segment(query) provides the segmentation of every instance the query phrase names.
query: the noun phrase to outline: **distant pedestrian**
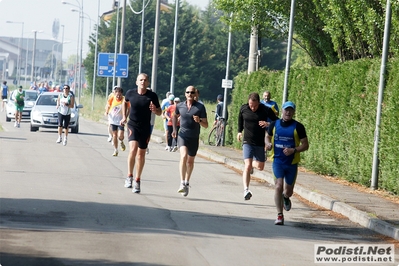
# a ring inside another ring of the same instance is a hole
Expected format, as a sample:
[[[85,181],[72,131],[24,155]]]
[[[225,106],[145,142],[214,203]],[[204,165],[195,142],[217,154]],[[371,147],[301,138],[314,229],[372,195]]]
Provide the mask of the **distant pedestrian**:
[[[261,100],[261,103],[265,105],[267,107],[271,108],[278,118],[279,114],[279,109],[278,104],[274,101],[271,100],[271,92],[269,91],[265,91],[263,94],[263,100]],[[270,122],[272,121],[267,121]]]
[[[215,114],[215,119],[213,125],[215,126],[218,120],[223,117],[223,112],[224,106],[223,97],[220,93],[217,97],[217,104]],[[228,117],[228,111],[226,107],[226,117],[224,117],[225,121],[225,123],[227,123]]]
[[[173,130],[172,137],[178,139],[177,141],[180,152],[180,160],[179,167],[181,183],[178,193],[182,193],[183,196],[187,196],[189,192],[189,184],[192,172],[194,168],[194,162],[199,146],[199,138],[201,126],[207,128],[208,126],[207,115],[205,106],[194,100],[196,90],[194,86],[188,86],[185,91],[186,101],[180,103],[176,105],[175,116],[173,116]],[[180,116],[180,129],[177,134],[177,130],[178,120]]]
[[[284,225],[283,207],[288,212],[291,208],[292,204],[290,198],[292,195],[298,171],[298,164],[300,160],[300,154],[298,153],[308,150],[309,146],[308,140],[305,128],[301,123],[293,119],[296,109],[295,103],[288,101],[282,105],[282,118],[271,123],[267,132],[266,145],[267,150],[272,150],[271,157],[273,161],[272,167],[275,180],[275,192],[274,199],[277,210],[277,218],[275,222],[276,225]]]
[[[172,135],[173,129],[173,117],[176,116],[175,109],[176,111],[176,105],[180,102],[180,98],[176,97],[173,101],[174,103],[168,107],[165,113],[168,123],[167,122],[168,128],[168,140],[169,152],[173,152],[177,151],[178,148],[177,143],[177,137],[173,137]],[[177,135],[180,128],[180,119],[178,119],[176,129],[177,133]]]
[[[5,105],[7,101],[7,99],[9,95],[9,90],[7,85],[7,81],[3,81],[2,86],[2,111],[6,110],[5,109]]]
[[[243,173],[244,199],[249,201],[252,196],[252,193],[249,189],[250,177],[253,167],[257,168],[259,170],[263,170],[266,159],[265,154],[265,127],[269,126],[268,117],[272,120],[277,120],[275,113],[269,108],[261,104],[259,94],[254,92],[254,93],[249,94],[248,103],[241,106],[238,117],[238,129],[237,140],[243,142],[243,156],[245,165]],[[244,131],[244,136],[242,136],[242,131]]]
[[[108,122],[110,125],[111,130],[113,135],[112,135],[114,150],[113,156],[118,156],[118,140],[119,140],[122,152],[126,149],[124,142],[124,130],[125,126],[120,124],[123,117],[122,110],[122,104],[124,104],[123,88],[116,86],[114,89],[113,97],[110,97],[107,103],[105,113],[108,117]]]
[[[194,100],[202,104],[205,104],[199,99],[200,97],[200,93],[199,89],[196,88],[195,91]]]
[[[109,122],[109,120],[107,125],[108,127],[108,137],[107,141],[110,142],[112,142],[113,138],[113,134],[111,126]],[[114,86],[114,88],[113,88],[111,93],[108,95],[107,99],[107,103],[110,102],[108,101],[114,97],[114,92],[117,87],[118,86]]]
[[[153,131],[153,130],[155,122],[155,117],[157,116],[153,113],[151,113],[150,129],[150,139]],[[147,145],[146,153],[148,156],[149,152],[149,148]],[[148,87],[147,89],[151,91],[152,91],[152,89]]]
[[[168,122],[165,114],[166,110],[169,106],[173,104],[174,95],[170,92],[166,92],[167,98],[163,100],[161,105],[163,122],[164,130],[164,135],[165,141],[166,147],[165,145],[165,150],[167,150],[169,149],[168,142],[168,128],[167,124]]]
[[[122,111],[123,117],[120,124],[123,125],[127,122],[129,147],[128,164],[128,173],[125,182],[125,187],[131,189],[133,185],[132,193],[141,193],[141,177],[145,162],[145,156],[150,138],[151,118],[151,113],[155,113],[156,115],[160,116],[162,112],[160,106],[157,94],[147,89],[149,84],[148,74],[142,73],[137,76],[136,83],[138,89],[131,89],[126,92],[125,99],[125,104],[122,105]],[[136,176],[133,178],[133,169],[136,164]],[[130,108],[128,108],[128,103],[130,104]],[[128,112],[129,110],[129,116],[127,119]]]
[[[67,144],[68,133],[69,129],[69,125],[71,117],[71,111],[75,104],[75,100],[74,96],[70,93],[70,89],[69,85],[64,85],[63,88],[63,92],[59,94],[58,98],[57,99],[56,107],[58,111],[58,137],[56,143],[61,143],[61,141],[65,147]],[[62,131],[64,131],[65,136],[62,139]]]
[[[22,115],[24,107],[25,94],[23,90],[22,91],[23,87],[21,86],[19,86],[17,91],[15,95],[15,107],[16,105],[15,122],[14,127],[20,127],[20,123],[22,119]]]

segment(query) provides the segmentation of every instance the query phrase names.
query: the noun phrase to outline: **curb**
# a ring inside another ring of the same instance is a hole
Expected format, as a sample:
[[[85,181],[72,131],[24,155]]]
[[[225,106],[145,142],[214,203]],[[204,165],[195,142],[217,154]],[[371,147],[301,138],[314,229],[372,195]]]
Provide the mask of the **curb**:
[[[383,235],[399,240],[399,229],[386,222],[370,216],[368,213],[359,210],[345,203],[327,196],[307,189],[298,184],[295,187],[295,193],[307,200],[321,207],[343,215],[353,222],[360,224],[360,225]],[[198,151],[198,155],[219,163],[225,164],[240,171],[243,171],[243,164],[231,159],[227,158],[226,157],[212,152],[206,149],[201,149],[201,145]],[[274,184],[274,179],[272,175],[264,171],[255,171],[253,176],[262,179],[271,184]],[[163,143],[163,138],[152,134],[151,141],[158,143]]]

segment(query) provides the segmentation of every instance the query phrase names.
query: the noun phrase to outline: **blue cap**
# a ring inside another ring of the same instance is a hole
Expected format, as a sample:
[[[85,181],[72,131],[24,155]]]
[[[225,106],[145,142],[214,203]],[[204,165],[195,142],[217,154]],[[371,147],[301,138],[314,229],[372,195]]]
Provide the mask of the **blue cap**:
[[[282,109],[285,109],[289,107],[294,108],[292,109],[296,110],[296,106],[293,102],[289,101],[288,101],[284,103],[282,107]]]

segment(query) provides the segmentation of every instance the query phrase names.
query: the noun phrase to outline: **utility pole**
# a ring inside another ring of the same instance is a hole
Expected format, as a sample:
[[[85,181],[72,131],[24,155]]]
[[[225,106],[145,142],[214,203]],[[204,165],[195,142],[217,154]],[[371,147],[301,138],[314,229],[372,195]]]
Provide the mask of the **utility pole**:
[[[120,45],[119,52],[121,55],[124,51],[125,33],[125,23],[126,5],[126,0],[124,0],[124,4],[122,12],[121,28]],[[118,77],[118,79],[117,86],[121,86],[121,77]]]
[[[154,40],[153,59],[152,70],[151,87],[152,91],[156,92],[157,74],[158,55],[159,39],[159,31],[160,11],[160,0],[157,0],[156,5],[156,16],[155,21]]]
[[[258,38],[258,31],[257,26],[252,25],[251,30],[250,45],[249,50],[248,69],[248,74],[252,73],[252,72],[256,71],[257,59],[258,51],[257,50],[258,44],[257,46]]]

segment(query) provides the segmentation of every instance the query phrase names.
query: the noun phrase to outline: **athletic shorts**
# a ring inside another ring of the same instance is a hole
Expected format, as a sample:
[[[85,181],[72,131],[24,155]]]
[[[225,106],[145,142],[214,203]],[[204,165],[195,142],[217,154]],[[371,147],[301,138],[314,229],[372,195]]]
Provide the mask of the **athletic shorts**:
[[[244,160],[246,159],[250,159],[252,158],[260,162],[264,162],[266,161],[265,150],[264,146],[258,146],[247,144],[243,144],[243,156]]]
[[[68,115],[63,115],[60,113],[58,113],[58,127],[68,128],[69,126],[71,116],[70,114]]]
[[[272,167],[274,176],[276,179],[280,178],[284,178],[286,184],[294,186],[297,177],[298,169],[298,164],[289,165],[281,164],[273,162]]]
[[[110,127],[111,125],[111,130],[114,131],[119,131],[117,130],[124,131],[124,126],[111,124]]]
[[[22,106],[16,105],[16,110],[17,112],[21,112],[22,114],[24,107],[25,106]]]
[[[2,96],[2,100],[6,100],[7,98],[7,94],[6,96]]]
[[[147,149],[151,134],[150,133],[150,125],[146,126],[139,124],[134,124],[129,121],[127,125],[128,131],[128,141],[137,141],[138,143],[138,147],[141,149]]]
[[[188,155],[192,157],[196,156],[199,146],[199,138],[186,138],[179,136],[178,135],[177,142],[179,148],[183,146],[187,147],[188,153]]]

